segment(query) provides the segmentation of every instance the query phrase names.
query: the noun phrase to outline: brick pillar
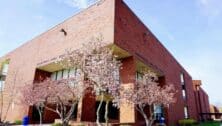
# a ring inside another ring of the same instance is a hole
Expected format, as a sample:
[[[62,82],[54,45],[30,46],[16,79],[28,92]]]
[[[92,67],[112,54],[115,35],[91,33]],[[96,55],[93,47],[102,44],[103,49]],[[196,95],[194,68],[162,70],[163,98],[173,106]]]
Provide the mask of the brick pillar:
[[[130,87],[134,87],[135,82],[136,68],[135,59],[132,57],[128,57],[130,58],[126,58],[122,60],[122,67],[120,71],[121,85],[126,89]],[[135,123],[135,111],[133,103],[132,105],[126,104],[125,104],[121,104],[120,107],[120,123]]]
[[[96,97],[90,93],[87,93],[83,99],[82,98],[82,103],[80,104],[82,104],[80,108],[81,110],[81,121],[94,122],[96,121]]]

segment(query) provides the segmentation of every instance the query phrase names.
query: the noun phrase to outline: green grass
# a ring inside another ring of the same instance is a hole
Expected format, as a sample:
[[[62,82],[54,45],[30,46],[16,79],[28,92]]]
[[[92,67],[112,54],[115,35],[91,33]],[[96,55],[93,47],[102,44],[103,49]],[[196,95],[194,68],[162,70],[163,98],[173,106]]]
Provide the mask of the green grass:
[[[199,126],[220,126],[221,123],[220,122],[212,121],[210,122],[204,122],[199,124]]]
[[[179,126],[222,126],[221,124],[222,124],[221,122],[217,121],[210,121],[202,122],[198,123],[198,122],[192,119],[185,119],[183,120],[179,120]]]

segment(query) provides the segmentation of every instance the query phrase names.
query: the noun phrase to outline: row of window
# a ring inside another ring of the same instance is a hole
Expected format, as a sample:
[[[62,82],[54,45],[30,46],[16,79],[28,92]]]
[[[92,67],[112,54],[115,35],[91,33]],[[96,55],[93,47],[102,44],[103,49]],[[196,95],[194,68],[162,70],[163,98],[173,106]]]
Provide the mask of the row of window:
[[[68,79],[69,78],[74,77],[78,78],[81,77],[81,70],[76,68],[71,68],[73,69],[68,69],[56,71],[51,74],[51,79],[54,80]],[[114,70],[116,71],[113,71],[114,76],[116,81],[117,81],[119,84],[120,80],[119,70]],[[74,87],[75,83],[76,82],[71,82],[71,86],[72,84]]]
[[[182,72],[180,75],[180,79],[182,87],[182,95],[184,100],[188,99],[187,98],[185,84],[185,80],[184,75]],[[186,106],[184,106],[184,116],[186,119],[189,118],[188,111],[188,107]]]
[[[54,72],[51,74],[51,78],[52,80],[56,80],[67,79],[73,77],[80,77],[81,75],[81,71],[79,69],[73,68],[71,69],[67,69]]]
[[[184,74],[182,73],[181,72],[180,77],[182,88],[182,94],[184,101],[186,98],[186,91],[185,87]]]

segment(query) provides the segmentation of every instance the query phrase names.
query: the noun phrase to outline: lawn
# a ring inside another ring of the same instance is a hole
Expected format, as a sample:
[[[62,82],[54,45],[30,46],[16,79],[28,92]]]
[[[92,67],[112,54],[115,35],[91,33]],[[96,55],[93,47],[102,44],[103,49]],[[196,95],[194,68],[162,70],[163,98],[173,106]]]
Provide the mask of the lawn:
[[[197,126],[221,126],[222,125],[221,122],[218,122],[215,121],[211,122],[205,122],[198,124],[200,125],[194,125]]]

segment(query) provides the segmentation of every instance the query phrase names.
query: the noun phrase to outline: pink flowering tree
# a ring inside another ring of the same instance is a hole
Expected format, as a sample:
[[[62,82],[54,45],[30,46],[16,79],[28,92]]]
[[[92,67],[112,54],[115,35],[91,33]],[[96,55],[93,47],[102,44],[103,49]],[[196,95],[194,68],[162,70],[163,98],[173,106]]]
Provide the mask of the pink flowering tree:
[[[112,50],[107,47],[103,46],[103,45],[100,40],[90,43],[90,45],[91,49],[87,51],[87,59],[85,68],[85,72],[93,87],[93,92],[97,97],[100,102],[96,112],[97,118],[96,123],[97,121],[97,125],[100,125],[99,121],[100,119],[100,111],[103,101],[106,101],[105,112],[104,119],[105,117],[106,123],[107,125],[108,123],[108,108],[109,102],[113,100],[115,97],[119,95],[120,80],[119,79],[119,71],[121,64],[116,58],[113,54]],[[105,99],[103,98],[106,97]]]
[[[64,55],[60,57],[59,61],[63,67],[68,68],[76,68],[80,70],[84,75],[84,80],[88,80],[89,84],[87,88],[90,88],[93,95],[95,95],[99,99],[100,103],[97,109],[96,116],[97,114],[97,125],[100,125],[100,121],[99,123],[100,117],[100,110],[102,106],[103,101],[106,101],[106,111],[104,117],[106,119],[106,123],[108,123],[108,105],[110,101],[110,100],[114,99],[115,96],[119,95],[118,90],[120,85],[119,76],[119,69],[121,65],[120,61],[117,60],[112,51],[109,47],[104,45],[104,43],[102,43],[102,37],[98,37],[98,38],[92,40],[86,44],[82,45],[83,46],[79,49],[74,51],[70,51],[70,50]]]
[[[42,118],[42,109],[44,108],[50,111],[54,112],[58,114],[62,122],[62,126],[67,126],[71,117],[71,116],[75,109],[79,101],[83,96],[85,91],[83,85],[87,83],[81,82],[79,82],[79,80],[75,78],[70,78],[68,79],[67,79],[55,81],[48,79],[42,82],[33,84],[31,85],[25,85],[23,90],[22,91],[22,96],[21,101],[26,104],[28,105],[32,105],[36,106],[39,112],[40,118]],[[54,106],[51,105],[56,105]],[[40,123],[41,125],[41,120]]]
[[[83,84],[85,83],[75,83],[78,81],[74,78],[70,78],[68,79],[61,80],[55,81],[48,81],[48,83],[46,87],[44,84],[43,88],[47,88],[46,89],[47,93],[46,101],[46,105],[45,108],[49,110],[58,114],[62,122],[62,124],[63,126],[67,126],[71,117],[71,116],[75,109],[80,99],[83,97],[84,93]],[[55,107],[47,106],[51,104],[52,106],[52,104],[56,106]],[[42,89],[41,85],[40,88],[36,90],[40,90]]]
[[[45,105],[44,93],[42,91],[38,90],[36,90],[34,85],[36,84],[30,83],[29,83],[24,86],[22,86],[21,91],[21,96],[20,101],[19,103],[25,106],[35,106],[39,113],[40,121],[40,125],[42,125],[42,117],[43,109]]]
[[[171,104],[175,102],[175,96],[174,96],[176,92],[173,85],[168,85],[161,87],[157,81],[158,81],[158,77],[152,72],[148,71],[142,74],[144,75],[139,79],[137,79],[136,83],[133,88],[123,89],[120,96],[121,96],[119,103],[120,102],[126,102],[130,104],[134,104],[137,111],[139,111],[142,116],[143,116],[145,120],[146,126],[152,126],[152,125],[154,121],[154,112],[151,107],[153,105],[162,105],[166,107]],[[149,107],[150,116],[148,117],[144,110],[146,106],[150,106]]]

